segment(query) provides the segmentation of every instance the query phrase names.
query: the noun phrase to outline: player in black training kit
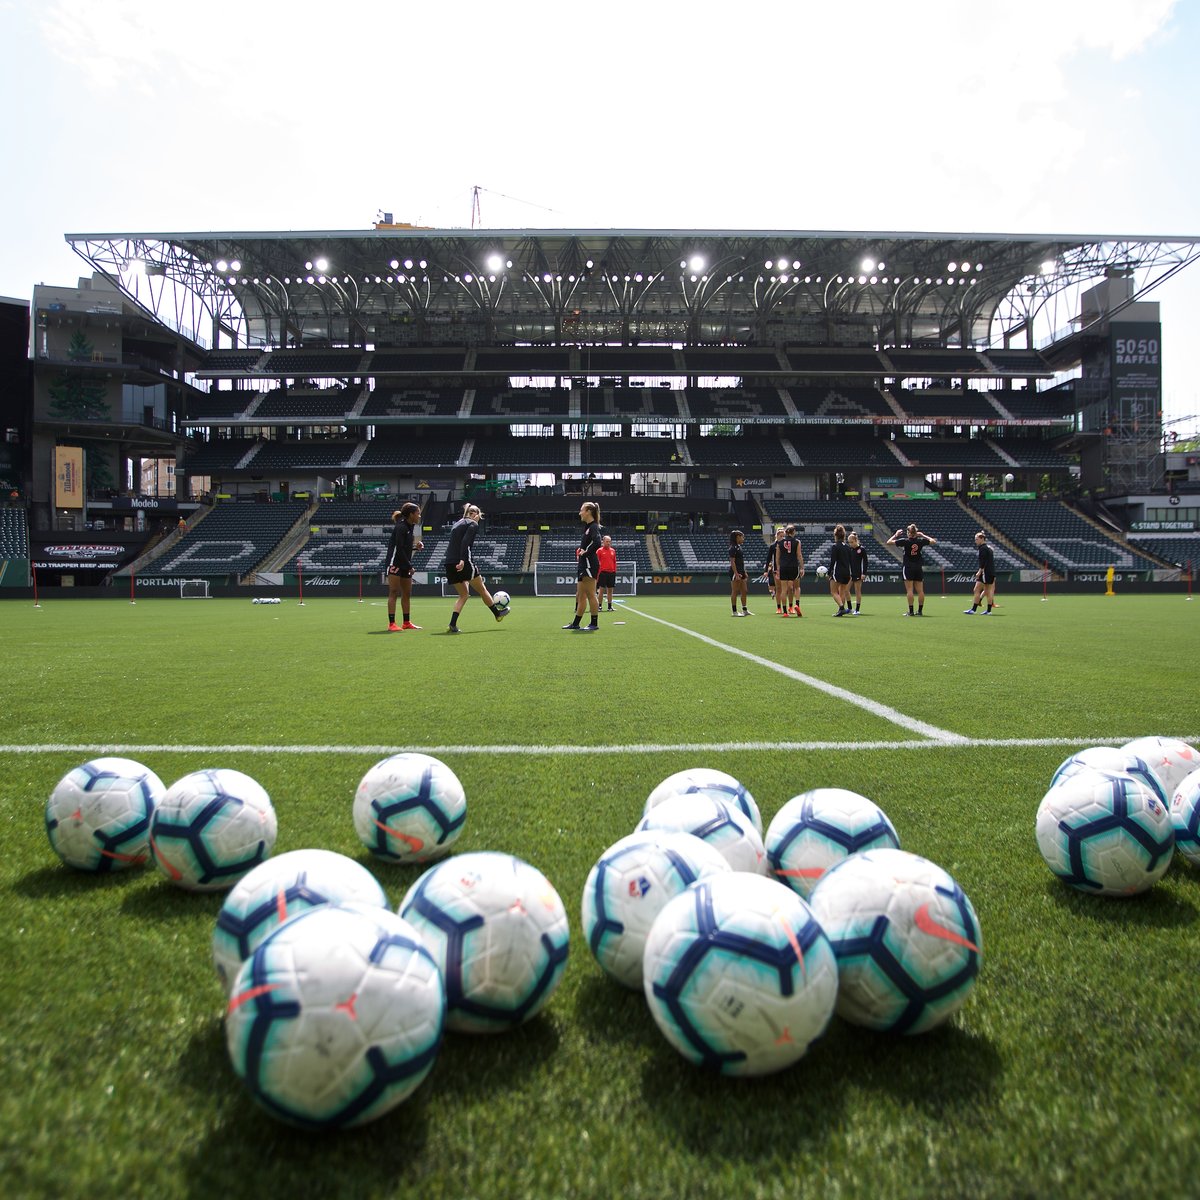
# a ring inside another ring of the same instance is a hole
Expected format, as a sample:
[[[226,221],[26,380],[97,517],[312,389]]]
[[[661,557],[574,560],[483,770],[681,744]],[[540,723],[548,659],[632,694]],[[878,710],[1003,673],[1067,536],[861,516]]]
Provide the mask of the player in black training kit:
[[[731,596],[732,616],[752,616],[748,609],[748,577],[745,568],[743,546],[745,533],[736,529],[731,531],[728,554],[730,562]],[[737,603],[740,596],[742,610],[739,615]]]
[[[449,545],[444,564],[447,581],[454,585],[458,595],[447,632],[451,634],[459,633],[458,618],[469,597],[468,584],[473,587],[493,613],[498,622],[508,615],[508,610],[499,608],[487,588],[484,579],[471,559],[471,547],[478,529],[478,522],[483,515],[480,509],[471,503],[464,507],[464,516],[452,525]]]
[[[421,517],[421,508],[415,502],[407,502],[392,514],[394,525],[388,548],[385,568],[388,586],[388,631],[416,630],[421,628],[412,623],[410,617],[410,599],[414,569],[411,555],[424,547],[416,531]],[[403,625],[396,625],[397,596],[400,600]]]
[[[923,607],[925,595],[921,552],[925,546],[937,544],[935,539],[920,532],[915,524],[910,524],[906,530],[900,529],[888,540],[887,544],[896,545],[901,549],[903,556],[902,574],[905,584],[908,608],[907,616],[913,616],[914,591],[917,597],[918,605],[917,616],[923,616]]]
[[[994,607],[994,594],[996,578],[995,571],[994,552],[987,543],[984,531],[978,531],[974,539],[978,554],[978,569],[975,576],[975,587],[971,607],[963,612],[967,615],[974,615],[981,600],[986,597],[987,605],[984,615],[990,615]]]
[[[862,586],[867,567],[867,554],[865,548],[861,546],[858,536],[855,532],[850,532],[847,539],[851,564],[851,586],[855,599],[853,611],[853,615],[859,615],[861,607],[862,591]]]
[[[776,566],[776,597],[778,606],[781,591],[783,602],[782,615],[786,617],[792,613],[799,618],[803,616],[799,601],[799,581],[805,573],[801,546],[793,525],[789,523],[784,532],[784,537],[775,544]]]
[[[598,630],[598,619],[599,605],[597,593],[597,580],[599,572],[598,552],[602,544],[599,505],[592,501],[585,501],[581,507],[578,518],[584,525],[580,545],[576,552],[578,564],[575,612],[573,620],[562,628],[572,631],[591,632]],[[590,625],[582,628],[580,623],[585,607],[590,610]]]
[[[849,590],[851,575],[851,556],[846,540],[846,532],[843,525],[837,524],[834,530],[834,542],[831,548],[829,568],[831,593],[838,605],[838,609],[834,616],[841,617],[850,613]]]

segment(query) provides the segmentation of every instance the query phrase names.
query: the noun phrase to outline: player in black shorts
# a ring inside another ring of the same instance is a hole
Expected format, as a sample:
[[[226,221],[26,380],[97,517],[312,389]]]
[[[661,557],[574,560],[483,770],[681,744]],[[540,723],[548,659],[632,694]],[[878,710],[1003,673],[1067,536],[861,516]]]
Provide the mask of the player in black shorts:
[[[767,545],[763,572],[758,579],[767,583],[769,593],[776,602],[777,614],[782,615],[782,605],[780,593],[778,589],[777,566],[777,550],[778,542],[783,538],[785,531],[783,526],[776,526],[774,533],[775,540]]]
[[[839,606],[834,616],[841,617],[850,613],[849,592],[851,573],[851,559],[844,526],[839,524],[834,527],[834,542],[831,548],[829,568],[831,594]]]
[[[796,534],[794,525],[789,524],[785,529],[783,538],[778,540],[775,547],[776,559],[776,591],[777,605],[782,591],[783,608],[782,615],[787,616],[793,614],[798,617],[803,617],[799,601],[799,580],[804,574],[803,556],[800,542]]]
[[[591,632],[598,630],[598,619],[599,605],[597,593],[597,579],[599,572],[599,550],[602,544],[599,505],[592,501],[585,501],[579,510],[579,518],[584,526],[579,547],[576,552],[578,565],[575,613],[573,620],[562,628],[566,630]],[[590,625],[581,628],[580,623],[585,607],[590,610]]]
[[[412,578],[414,571],[411,555],[424,547],[418,532],[421,515],[421,508],[415,502],[407,502],[392,514],[394,525],[387,552],[385,569],[388,586],[388,631],[415,630],[421,628],[412,623],[410,617]],[[403,625],[396,625],[397,596],[400,600]]]
[[[497,621],[502,621],[509,611],[497,606],[471,556],[471,548],[478,529],[478,523],[483,514],[477,506],[469,503],[465,506],[463,516],[452,526],[449,545],[444,563],[446,578],[455,588],[458,595],[447,632],[451,634],[459,633],[458,618],[469,597],[468,584],[476,591],[493,613]]]
[[[741,530],[731,530],[728,553],[730,562],[731,598],[732,615],[744,617],[753,615],[748,611],[748,578],[745,567],[743,550],[744,534]],[[741,613],[738,612],[738,602],[739,596],[741,601]]]
[[[974,615],[982,598],[986,598],[987,604],[984,615],[990,615],[994,607],[994,593],[996,580],[994,554],[992,548],[987,544],[985,531],[978,531],[974,539],[978,554],[978,569],[975,576],[975,585],[971,607],[963,612],[967,615]]]
[[[925,595],[921,553],[924,547],[937,544],[935,539],[921,532],[915,524],[909,524],[906,530],[900,529],[888,540],[887,545],[898,545],[903,555],[902,573],[905,584],[908,609],[906,616],[913,616],[914,592],[918,602],[917,616],[923,616],[923,607]]]
[[[867,567],[867,554],[865,548],[861,546],[858,535],[852,531],[848,535],[847,542],[850,553],[851,567],[851,589],[854,595],[854,602],[853,615],[859,615],[861,607],[862,591],[862,586]]]

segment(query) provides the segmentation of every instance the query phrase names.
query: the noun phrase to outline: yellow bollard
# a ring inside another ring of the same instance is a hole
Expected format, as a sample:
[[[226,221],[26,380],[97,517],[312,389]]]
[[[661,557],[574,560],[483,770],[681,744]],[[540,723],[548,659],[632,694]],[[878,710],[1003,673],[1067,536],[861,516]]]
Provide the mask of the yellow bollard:
[[[1105,596],[1114,596],[1113,584],[1115,571],[1114,566],[1109,566],[1106,573],[1106,587]]]

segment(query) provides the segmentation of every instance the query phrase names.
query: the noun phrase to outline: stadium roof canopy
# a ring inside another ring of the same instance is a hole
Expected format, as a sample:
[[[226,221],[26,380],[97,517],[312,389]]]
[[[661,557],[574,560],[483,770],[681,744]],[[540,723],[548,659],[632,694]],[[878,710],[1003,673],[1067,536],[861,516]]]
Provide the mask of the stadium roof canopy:
[[[1140,299],[1200,256],[1200,237],[1166,237],[883,232],[461,229],[380,226],[363,231],[66,234],[74,251],[153,316],[207,346],[382,345],[434,340],[489,344],[850,344],[887,346],[1035,347],[1079,329],[1079,295],[1105,279],[1122,278],[1118,304]]]

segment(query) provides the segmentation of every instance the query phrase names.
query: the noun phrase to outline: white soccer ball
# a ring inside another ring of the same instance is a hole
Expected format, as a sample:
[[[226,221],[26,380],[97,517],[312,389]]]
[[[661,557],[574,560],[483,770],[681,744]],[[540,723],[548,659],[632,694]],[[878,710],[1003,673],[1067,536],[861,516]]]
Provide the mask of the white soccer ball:
[[[645,943],[643,988],[653,1018],[668,1041],[691,1062],[731,1076],[762,1075],[783,1069],[803,1057],[812,1042],[825,1031],[834,1010],[838,986],[837,965],[828,939],[806,903],[783,885],[760,876],[731,872],[704,879],[669,901],[655,919]]]
[[[821,565],[816,568],[816,576],[823,579],[828,576],[828,567]]]
[[[838,961],[839,983],[837,1013],[851,1023],[874,1029],[909,1034],[923,1033],[943,1023],[962,1007],[974,987],[982,960],[982,940],[978,919],[966,894],[945,870],[926,859],[903,850],[884,848],[853,855],[824,873],[811,896],[812,911],[829,938]]]
[[[1035,830],[1038,848],[1052,872],[1074,887],[1097,895],[1124,896],[1146,891],[1168,870],[1175,844],[1171,815],[1158,790],[1129,773],[1085,769],[1049,788],[1038,807]]]
[[[384,909],[390,905],[382,886],[364,866],[345,855],[317,848],[290,851],[260,863],[231,889],[218,914],[212,942],[213,962],[227,994],[243,962],[272,931],[300,913],[325,903],[355,902]]]
[[[493,593],[493,601],[499,607],[505,609],[509,608],[511,601],[509,593],[504,590],[498,590]]]
[[[899,848],[899,840],[894,826],[880,807],[867,798],[847,789],[828,787],[808,790],[790,799],[781,807],[772,820],[764,840],[770,874],[807,899],[825,871],[853,854],[876,848]]]
[[[653,806],[637,825],[636,831],[675,831],[693,834],[719,851],[734,871],[764,874],[766,869],[766,857],[761,836],[741,810],[713,796],[701,793],[675,793]]]
[[[356,832],[363,845],[377,856],[395,863],[427,863],[444,856],[463,831],[467,809],[464,789],[454,772],[438,759],[419,753],[397,753],[375,764],[362,776],[353,801],[353,819]]]
[[[496,852],[475,852],[456,856],[427,870],[408,891],[399,907],[400,915],[413,924],[425,939],[442,973],[447,999],[446,1028],[463,1032],[497,1032],[514,1028],[540,1012],[560,983],[569,952],[568,918],[558,893],[541,872],[515,856]]]
[[[1200,767],[1200,751],[1179,739],[1155,736],[1137,738],[1124,745],[1121,749],[1141,757],[1158,776],[1168,803],[1176,789],[1185,777]]]
[[[441,1042],[445,1004],[441,980],[432,954],[412,926],[384,907],[325,904],[296,916],[267,937],[238,971],[225,1016],[226,1045],[234,1068],[258,1103],[277,1118],[308,1129],[335,1129],[362,1125],[386,1113],[409,1096],[431,1071]]]
[[[178,780],[166,791],[151,820],[149,847],[157,867],[171,882],[189,891],[226,891],[270,855],[277,837],[276,815],[268,794],[253,778],[237,770],[222,768],[196,771]]]
[[[73,768],[57,783],[46,803],[45,822],[50,844],[65,864],[80,870],[105,873],[145,864],[152,813],[167,789],[155,773],[136,761],[118,757],[102,757]]]
[[[1176,849],[1191,866],[1200,868],[1200,768],[1185,777],[1175,790],[1171,802],[1170,812]]]
[[[675,795],[703,795],[713,797],[739,809],[751,822],[761,838],[763,825],[759,809],[752,794],[731,774],[712,768],[698,767],[683,770],[670,775],[656,786],[648,796],[642,815],[648,815],[654,807]]]
[[[608,848],[594,865],[584,886],[581,909],[583,934],[598,964],[606,973],[626,987],[641,990],[643,954],[647,935],[655,918],[668,901],[699,880],[731,871],[728,863],[715,848],[688,833],[649,831],[626,836]]]
[[[1117,748],[1106,746],[1092,746],[1083,749],[1066,759],[1056,770],[1049,785],[1054,787],[1082,771],[1094,769],[1109,773],[1124,773],[1133,775],[1158,794],[1164,805],[1169,802],[1170,794],[1163,790],[1163,782],[1145,759],[1125,748]]]

